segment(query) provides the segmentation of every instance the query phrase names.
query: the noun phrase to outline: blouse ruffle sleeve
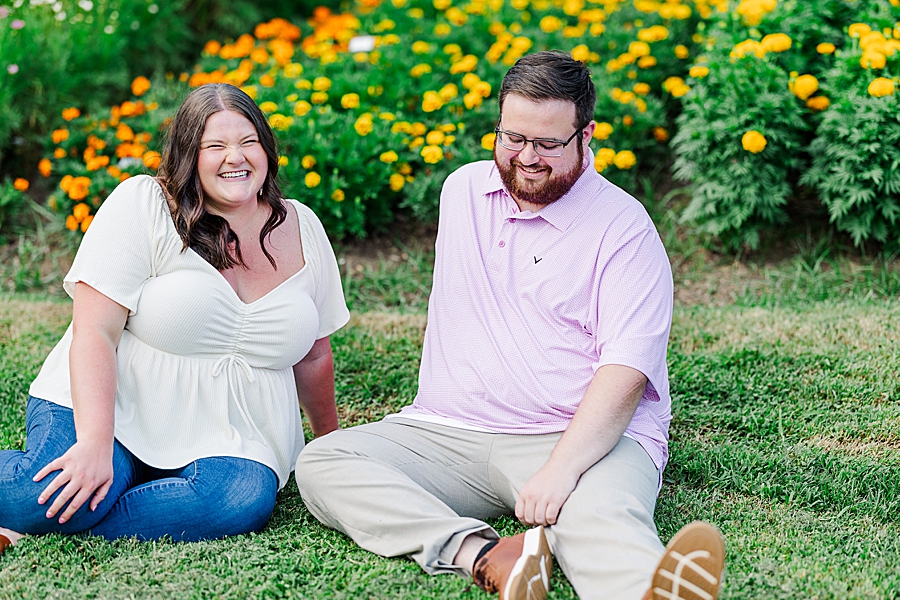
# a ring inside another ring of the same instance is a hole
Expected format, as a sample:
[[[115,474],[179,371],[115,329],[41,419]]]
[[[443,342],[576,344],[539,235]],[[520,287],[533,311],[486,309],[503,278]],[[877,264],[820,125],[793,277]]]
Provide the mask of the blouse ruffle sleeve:
[[[167,208],[162,190],[157,182],[150,176],[135,176],[119,184],[99,209],[85,234],[72,266],[64,279],[64,290],[73,297],[76,282],[83,282],[129,310],[129,316],[135,315],[144,282],[155,275],[155,261],[158,243],[165,238],[164,216]]]
[[[330,335],[345,325],[349,320],[350,314],[345,302],[338,264],[330,242],[322,224],[314,212],[303,204],[297,203],[300,209],[302,232],[304,236],[303,243],[305,258],[310,264],[315,281],[315,291],[313,299],[317,308],[319,320],[318,340]]]

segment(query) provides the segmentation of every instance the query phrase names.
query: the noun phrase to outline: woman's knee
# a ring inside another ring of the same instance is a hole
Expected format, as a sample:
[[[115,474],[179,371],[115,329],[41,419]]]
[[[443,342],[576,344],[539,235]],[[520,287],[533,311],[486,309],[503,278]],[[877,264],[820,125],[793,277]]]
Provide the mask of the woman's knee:
[[[261,530],[269,520],[274,510],[279,483],[276,475],[269,467],[251,460],[223,457],[217,457],[195,461],[195,480],[202,489],[203,503],[211,510],[217,513],[224,531],[222,535],[234,535]]]

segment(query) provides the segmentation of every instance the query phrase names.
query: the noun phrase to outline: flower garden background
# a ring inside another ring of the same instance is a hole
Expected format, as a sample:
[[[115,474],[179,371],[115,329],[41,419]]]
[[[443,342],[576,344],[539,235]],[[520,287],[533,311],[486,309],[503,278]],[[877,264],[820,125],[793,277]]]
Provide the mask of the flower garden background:
[[[51,191],[45,205],[77,235],[87,229],[99,204],[120,180],[140,172],[154,172],[167,121],[190,87],[213,81],[231,82],[247,91],[268,115],[281,143],[280,174],[286,193],[307,203],[320,215],[331,236],[360,236],[389,227],[400,214],[424,222],[434,221],[441,183],[449,172],[468,161],[490,158],[497,113],[496,96],[502,75],[522,54],[547,49],[563,50],[591,66],[598,91],[595,169],[634,194],[639,186],[689,185],[690,201],[679,207],[680,217],[726,249],[756,248],[765,232],[777,232],[798,211],[827,212],[832,228],[850,234],[854,243],[875,242],[893,247],[900,243],[900,96],[900,0],[358,0],[338,10],[318,6],[308,19],[271,19],[232,39],[209,39],[192,72],[139,75],[131,81],[131,94],[108,108],[73,102],[48,119],[40,160],[0,186],[1,207],[41,178]],[[82,0],[66,11],[40,0],[0,7],[0,44],[7,47],[39,18],[66,22],[74,32],[106,5]],[[26,75],[3,55],[0,65],[4,82]]]

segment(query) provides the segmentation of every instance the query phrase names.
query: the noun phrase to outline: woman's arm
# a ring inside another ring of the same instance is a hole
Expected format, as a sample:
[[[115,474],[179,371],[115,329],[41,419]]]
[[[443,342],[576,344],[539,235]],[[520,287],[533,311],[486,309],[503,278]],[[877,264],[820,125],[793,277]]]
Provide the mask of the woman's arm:
[[[337,429],[338,423],[335,400],[333,356],[329,336],[316,341],[306,356],[293,367],[300,405],[309,422],[315,436],[319,437]]]
[[[85,283],[80,282],[75,285],[73,311],[73,337],[69,358],[70,375],[76,436],[76,443],[64,454],[44,467],[34,478],[37,482],[55,471],[60,471],[39,496],[38,503],[44,504],[58,489],[62,490],[47,512],[47,518],[53,518],[71,498],[71,503],[59,518],[59,523],[64,523],[93,495],[90,507],[93,511],[105,497],[113,480],[114,405],[117,382],[116,351],[129,311]]]

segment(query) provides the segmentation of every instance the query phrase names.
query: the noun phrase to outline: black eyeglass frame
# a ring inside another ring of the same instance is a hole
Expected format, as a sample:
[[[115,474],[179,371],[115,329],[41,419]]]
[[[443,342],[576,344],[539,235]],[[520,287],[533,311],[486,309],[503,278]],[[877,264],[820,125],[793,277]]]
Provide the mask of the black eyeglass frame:
[[[519,134],[511,132],[504,131],[500,129],[500,124],[502,119],[498,119],[497,125],[495,127],[496,142],[505,148],[514,152],[522,152],[530,141],[536,154],[544,157],[553,158],[561,156],[565,148],[578,136],[583,132],[584,127],[577,130],[564,142],[560,140],[547,138],[541,138],[529,139]],[[559,154],[550,155],[544,154],[538,149],[537,142],[547,142],[557,144],[561,144],[561,149]],[[518,149],[512,148],[503,144],[500,134],[504,134],[519,137],[524,140],[522,148]]]

